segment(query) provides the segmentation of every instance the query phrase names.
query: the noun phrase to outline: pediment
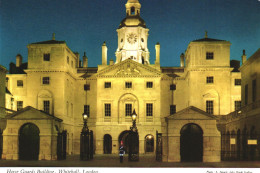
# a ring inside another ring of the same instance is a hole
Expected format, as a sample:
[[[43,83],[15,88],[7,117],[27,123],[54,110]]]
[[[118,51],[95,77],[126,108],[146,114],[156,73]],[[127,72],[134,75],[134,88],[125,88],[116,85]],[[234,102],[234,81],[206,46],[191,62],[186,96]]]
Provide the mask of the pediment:
[[[163,75],[160,70],[157,70],[157,69],[150,66],[151,65],[146,65],[138,63],[130,59],[128,59],[126,60],[121,62],[113,65],[111,65],[97,72],[96,77],[149,77],[153,76],[155,77],[159,77],[163,76]]]
[[[188,107],[178,112],[177,112],[174,114],[167,117],[166,118],[166,119],[183,120],[216,120],[216,118],[218,118],[213,115],[211,115],[204,111],[200,109],[193,106],[189,106],[191,107]]]
[[[40,120],[45,119],[54,119],[58,121],[62,121],[62,120],[56,117],[39,110],[36,109],[30,106],[26,106],[28,107],[22,109],[22,110],[16,112],[5,117],[5,119],[21,120],[36,119]]]

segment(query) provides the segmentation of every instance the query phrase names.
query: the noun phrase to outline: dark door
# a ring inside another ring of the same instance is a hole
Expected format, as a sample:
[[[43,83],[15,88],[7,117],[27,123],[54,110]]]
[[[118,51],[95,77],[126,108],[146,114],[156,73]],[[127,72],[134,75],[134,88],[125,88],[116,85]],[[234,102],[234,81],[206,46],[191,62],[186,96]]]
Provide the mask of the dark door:
[[[104,149],[104,154],[111,154],[112,150],[112,138],[109,134],[105,134],[107,135],[104,135],[104,145],[103,143]]]
[[[38,160],[39,152],[39,145],[40,141],[39,134],[39,130],[37,126],[33,124],[29,123],[22,126],[19,131],[19,159],[22,160]]]
[[[180,145],[181,161],[186,162],[200,162],[202,161],[203,153],[203,132],[202,130],[198,125],[194,124],[188,124],[184,126],[183,127],[181,130]]]

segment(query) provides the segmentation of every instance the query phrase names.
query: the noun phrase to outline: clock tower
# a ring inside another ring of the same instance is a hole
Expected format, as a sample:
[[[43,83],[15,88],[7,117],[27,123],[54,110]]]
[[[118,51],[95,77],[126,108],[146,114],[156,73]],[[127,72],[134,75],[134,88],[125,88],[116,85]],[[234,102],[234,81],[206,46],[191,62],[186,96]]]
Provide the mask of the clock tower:
[[[127,59],[131,59],[137,62],[144,64],[150,64],[149,59],[149,51],[147,47],[148,33],[149,29],[147,28],[146,27],[145,21],[140,17],[140,11],[141,5],[138,0],[128,0],[125,6],[126,8],[126,16],[121,22],[118,29],[117,28],[118,38],[118,47],[116,53],[116,63],[123,61]]]

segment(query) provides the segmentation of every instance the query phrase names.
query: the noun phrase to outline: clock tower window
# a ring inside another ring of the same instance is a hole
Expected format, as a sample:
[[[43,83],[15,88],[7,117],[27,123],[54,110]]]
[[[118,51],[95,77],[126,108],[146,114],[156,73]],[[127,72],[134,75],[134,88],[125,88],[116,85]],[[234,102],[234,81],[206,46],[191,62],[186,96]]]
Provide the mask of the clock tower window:
[[[133,7],[131,7],[131,15],[135,15],[135,8]]]

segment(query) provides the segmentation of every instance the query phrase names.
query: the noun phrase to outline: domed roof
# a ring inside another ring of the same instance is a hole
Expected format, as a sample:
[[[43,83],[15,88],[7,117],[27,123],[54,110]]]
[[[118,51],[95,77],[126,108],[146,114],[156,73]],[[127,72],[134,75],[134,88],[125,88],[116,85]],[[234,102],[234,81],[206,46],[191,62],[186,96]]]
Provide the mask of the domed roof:
[[[127,26],[140,26],[146,28],[146,25],[144,20],[138,15],[134,16],[128,16],[122,20],[119,26],[119,28],[121,28]]]

